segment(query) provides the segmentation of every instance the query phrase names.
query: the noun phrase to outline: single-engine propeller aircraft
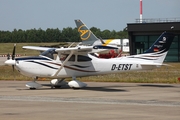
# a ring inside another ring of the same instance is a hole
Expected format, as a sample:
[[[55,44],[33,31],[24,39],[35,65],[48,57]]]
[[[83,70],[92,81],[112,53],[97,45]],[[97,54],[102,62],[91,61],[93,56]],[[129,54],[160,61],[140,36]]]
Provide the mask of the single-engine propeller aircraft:
[[[35,47],[35,50],[40,50],[45,51],[38,56],[28,57],[13,58],[9,60],[5,61],[5,64],[11,65],[17,69],[21,74],[34,78],[34,81],[26,83],[26,86],[31,89],[40,88],[42,85],[36,82],[37,78],[52,78],[51,83],[52,87],[61,86],[64,82],[64,78],[72,78],[72,81],[68,82],[68,85],[72,88],[79,88],[86,87],[87,84],[79,81],[75,77],[91,76],[108,74],[132,71],[145,70],[150,70],[163,65],[163,62],[167,54],[171,44],[174,38],[174,34],[165,32],[163,32],[160,36],[145,53],[141,54],[121,57],[106,59],[99,58],[94,55],[93,49],[97,49],[96,46],[79,46],[71,48],[51,48]],[[15,45],[13,51],[13,57],[15,54]],[[57,54],[56,58],[55,60],[53,54]]]

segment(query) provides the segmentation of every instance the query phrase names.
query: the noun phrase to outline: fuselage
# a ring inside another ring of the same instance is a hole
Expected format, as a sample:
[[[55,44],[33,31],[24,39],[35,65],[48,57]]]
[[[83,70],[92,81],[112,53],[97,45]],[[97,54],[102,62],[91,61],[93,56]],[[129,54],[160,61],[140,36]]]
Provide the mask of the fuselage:
[[[56,60],[49,58],[45,56],[30,57],[16,58],[16,62],[15,67],[21,74],[32,77],[39,77],[58,78],[76,77],[89,76],[98,75],[115,73],[122,72],[126,72],[136,70],[154,69],[154,66],[141,66],[140,62],[141,63],[146,63],[147,60],[141,59],[138,60],[134,58],[129,58],[125,57],[106,59],[97,58],[94,56],[89,54],[86,56],[81,56],[81,58],[77,58],[71,59],[65,63],[64,62],[63,64],[64,60],[56,59]],[[63,66],[61,70],[60,71],[59,69],[62,65]],[[58,69],[59,70],[59,72],[57,74]]]

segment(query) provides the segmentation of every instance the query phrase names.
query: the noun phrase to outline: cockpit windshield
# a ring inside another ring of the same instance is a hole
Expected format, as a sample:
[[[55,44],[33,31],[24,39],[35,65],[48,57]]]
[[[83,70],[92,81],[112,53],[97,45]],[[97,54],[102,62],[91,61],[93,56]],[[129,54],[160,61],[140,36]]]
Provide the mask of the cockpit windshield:
[[[54,59],[54,54],[58,54],[55,52],[55,48],[51,48],[53,49],[48,49],[48,50],[41,53],[40,55],[48,57],[52,59]]]

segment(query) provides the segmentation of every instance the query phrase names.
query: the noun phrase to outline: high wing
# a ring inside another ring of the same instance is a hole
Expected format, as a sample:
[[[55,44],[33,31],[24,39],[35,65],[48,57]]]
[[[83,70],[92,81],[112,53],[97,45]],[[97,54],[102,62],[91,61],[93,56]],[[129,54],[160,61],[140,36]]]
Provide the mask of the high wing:
[[[95,36],[91,31],[81,20],[75,20],[76,26],[77,24],[78,32],[80,33],[80,37],[82,41],[83,45],[87,45],[85,46],[80,45],[76,47],[72,48],[54,48],[58,50],[55,52],[59,51],[69,51],[73,50],[82,52],[83,51],[90,52],[92,53],[104,51],[110,49],[118,49],[118,47],[110,45],[106,45],[110,42],[109,41],[105,43],[100,37],[100,39]],[[23,46],[22,48],[24,49],[35,50],[43,52],[53,48],[48,47],[44,47],[32,46]],[[95,44],[93,43],[98,42]],[[112,41],[111,39],[110,41]]]
[[[24,46],[21,48],[25,49],[34,50],[43,51],[47,51],[47,50],[52,48],[48,47],[44,47],[32,46]]]
[[[56,48],[56,50],[54,51],[59,52],[72,52],[70,51],[77,52],[87,52],[87,53],[92,51],[93,50],[93,46],[77,46],[79,47],[67,48]]]
[[[89,50],[89,51],[93,49],[93,47],[91,46],[76,46],[78,47],[66,48],[55,48],[56,50],[56,52],[61,51],[68,51],[75,50],[76,51]],[[21,48],[25,49],[34,50],[42,51],[46,51],[53,48],[48,47],[44,47],[32,46],[24,46]]]
[[[22,48],[24,49],[35,50],[43,52],[48,50],[51,49],[55,49],[56,52],[63,52],[70,53],[70,51],[79,52],[95,53],[97,52],[104,51],[104,49],[108,50],[109,49],[117,49],[116,47],[110,46],[95,45],[93,46],[78,46],[70,48],[55,48],[45,47],[31,46],[23,46]]]

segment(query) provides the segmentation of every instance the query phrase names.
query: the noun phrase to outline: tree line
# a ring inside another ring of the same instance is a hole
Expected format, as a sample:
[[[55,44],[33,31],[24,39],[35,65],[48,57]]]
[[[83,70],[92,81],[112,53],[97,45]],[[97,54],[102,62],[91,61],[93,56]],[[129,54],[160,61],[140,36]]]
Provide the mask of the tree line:
[[[81,41],[80,38],[77,28],[76,28],[66,27],[68,28],[63,28],[63,30],[59,30],[57,27],[56,29],[48,28],[45,30],[40,29],[42,28],[36,29],[25,30],[17,29],[19,30],[15,29],[12,32],[8,31],[0,31],[0,43],[33,43],[50,42],[77,42]],[[119,31],[111,30],[113,31],[108,30],[104,30],[102,31],[99,29],[95,27],[92,27],[91,30],[97,37],[101,37],[103,39],[108,39],[110,38],[115,39],[119,39],[128,38],[128,33],[126,29]]]

